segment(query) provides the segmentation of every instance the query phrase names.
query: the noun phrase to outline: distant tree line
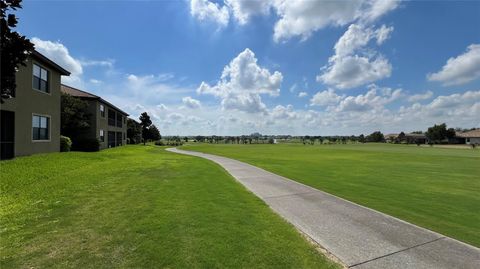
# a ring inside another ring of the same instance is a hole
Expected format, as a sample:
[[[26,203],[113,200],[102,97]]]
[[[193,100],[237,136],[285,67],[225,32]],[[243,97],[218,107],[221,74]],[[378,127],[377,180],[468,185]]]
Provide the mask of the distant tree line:
[[[408,134],[401,132],[396,136],[394,140],[388,140],[381,131],[375,131],[367,135],[362,134],[345,136],[340,135],[330,136],[323,136],[307,135],[303,136],[281,135],[262,135],[259,133],[254,133],[250,135],[230,136],[216,136],[218,135],[204,136],[200,135],[194,136],[184,137],[185,142],[189,141],[202,143],[221,144],[256,144],[293,143],[301,143],[305,145],[324,144],[336,144],[359,143],[384,143],[388,141],[393,143],[420,144],[425,144],[427,141],[429,144],[440,143],[455,143],[456,132],[461,132],[475,129],[476,128],[466,129],[459,129],[447,128],[446,124],[442,123],[428,128],[426,132],[420,131],[414,131]]]

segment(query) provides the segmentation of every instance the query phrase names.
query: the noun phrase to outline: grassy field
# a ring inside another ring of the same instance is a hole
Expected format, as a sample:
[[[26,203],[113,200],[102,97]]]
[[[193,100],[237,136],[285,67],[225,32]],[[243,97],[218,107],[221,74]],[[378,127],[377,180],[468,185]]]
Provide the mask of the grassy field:
[[[414,146],[381,144],[321,145],[298,145],[289,144],[267,145],[227,145],[193,144],[182,147],[186,149],[200,151],[234,158],[263,168],[286,177],[394,216],[474,245],[480,248],[480,150],[459,149],[426,148]]]
[[[273,212],[259,199],[245,189],[218,166],[203,159],[174,154],[155,146],[128,146],[95,153],[57,153],[18,158],[14,160],[1,162],[0,201],[0,268],[225,268],[335,268],[339,267],[322,255],[291,226]]]

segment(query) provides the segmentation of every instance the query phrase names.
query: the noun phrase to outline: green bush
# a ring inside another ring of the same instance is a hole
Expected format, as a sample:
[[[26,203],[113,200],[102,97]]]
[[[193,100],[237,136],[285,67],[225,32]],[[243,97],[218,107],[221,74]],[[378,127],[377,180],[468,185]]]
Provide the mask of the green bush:
[[[60,136],[60,151],[63,152],[67,152],[71,150],[72,142],[70,138],[65,136]]]
[[[100,143],[99,143],[98,139],[93,138],[82,138],[84,139],[79,139],[73,142],[72,146],[72,150],[79,151],[92,152],[99,151],[100,147]]]

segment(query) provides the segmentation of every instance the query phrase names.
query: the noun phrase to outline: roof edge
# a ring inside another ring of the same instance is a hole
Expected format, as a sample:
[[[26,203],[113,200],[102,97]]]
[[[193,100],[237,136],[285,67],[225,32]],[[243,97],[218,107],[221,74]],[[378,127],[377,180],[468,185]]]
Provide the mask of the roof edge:
[[[130,115],[116,106],[112,104],[106,100],[99,96],[86,91],[82,90],[79,89],[62,83],[61,86],[63,86],[71,88],[81,92],[86,93],[93,96],[94,97],[76,97],[78,98],[96,100],[98,100],[114,108],[122,113],[127,116],[131,116]]]
[[[53,61],[36,50],[33,50],[32,54],[30,54],[34,57],[36,57],[45,62],[61,73],[61,75],[69,76],[71,73]]]

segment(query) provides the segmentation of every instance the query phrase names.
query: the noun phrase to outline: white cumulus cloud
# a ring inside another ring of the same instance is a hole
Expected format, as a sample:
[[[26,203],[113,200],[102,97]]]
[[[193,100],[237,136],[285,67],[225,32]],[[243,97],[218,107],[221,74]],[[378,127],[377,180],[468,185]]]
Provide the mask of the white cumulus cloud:
[[[280,19],[276,23],[274,31],[274,39],[277,41],[297,36],[301,36],[304,39],[309,37],[313,32],[328,26],[342,26],[357,21],[365,23],[374,21],[380,17],[394,9],[398,6],[398,1],[382,0],[360,0],[338,1],[324,1],[320,0],[304,1],[279,0],[274,2],[274,6]]]
[[[58,41],[43,40],[37,37],[32,37],[31,41],[35,46],[36,50],[62,67],[71,73],[70,76],[62,76],[62,83],[81,88],[83,88],[88,84],[99,84],[103,81],[96,79],[86,79],[83,77],[85,69],[96,66],[111,69],[113,68],[115,61],[114,59],[102,60],[90,60],[80,59],[71,55],[68,49],[65,45]]]
[[[335,93],[333,89],[329,89],[324,91],[318,92],[310,99],[310,104],[313,106],[321,106],[325,107],[326,106],[338,104],[340,100],[344,98],[344,96],[340,96]]]
[[[280,91],[280,85],[283,79],[282,73],[276,71],[272,74],[268,69],[260,67],[257,63],[255,55],[251,50],[247,48],[231,61],[224,69],[220,79],[216,85],[211,86],[203,81],[196,91],[200,94],[209,94],[217,97],[221,99],[221,104],[224,109],[235,109],[251,113],[260,112],[264,112],[266,108],[261,99],[260,95],[265,94],[272,96],[278,96]]]
[[[200,21],[207,21],[216,23],[219,27],[225,27],[228,25],[230,14],[228,8],[225,6],[220,7],[217,3],[214,3],[207,0],[191,0],[190,5],[190,12],[192,16]]]
[[[242,25],[247,23],[252,16],[257,15],[265,15],[269,13],[273,1],[259,0],[226,0],[225,2],[228,7],[230,7],[237,22]]]
[[[225,0],[223,5],[206,0],[190,0],[190,5],[191,15],[201,21],[209,20],[215,22],[222,27],[228,26],[230,14],[234,17],[236,22],[241,25],[248,23],[253,16],[268,16],[272,10],[278,18],[273,29],[273,38],[277,42],[299,36],[303,39],[307,39],[313,32],[329,26],[343,26],[352,23],[370,24],[382,16],[397,8],[399,4],[399,0],[359,0],[337,1],[311,0]]]
[[[189,96],[187,96],[182,98],[182,103],[188,108],[192,109],[196,109],[201,107],[201,103],[200,101],[193,98]]]
[[[391,65],[387,59],[372,49],[364,49],[372,39],[376,39],[378,44],[382,44],[394,28],[383,26],[376,30],[372,28],[356,24],[351,24],[345,33],[342,35],[334,46],[335,54],[329,58],[328,64],[322,68],[323,72],[317,76],[317,80],[340,89],[345,89],[352,88],[367,84],[390,76],[392,69]]]
[[[416,102],[429,99],[433,97],[433,92],[431,91],[426,91],[425,93],[415,94],[408,97],[408,101],[411,102]]]
[[[427,75],[427,79],[431,81],[437,81],[447,86],[452,85],[460,85],[465,84],[476,79],[480,78],[480,44],[472,44],[467,47],[466,52],[456,57],[451,57],[439,72],[433,73]]]
[[[299,92],[298,95],[298,97],[302,98],[308,96],[308,93],[306,92]]]
[[[340,103],[336,109],[337,112],[353,112],[376,111],[382,111],[385,105],[390,103],[400,98],[403,90],[399,89],[393,90],[389,88],[378,89],[374,84],[367,93],[356,96],[349,96],[343,99]]]
[[[83,69],[81,61],[71,56],[68,50],[62,43],[58,42],[54,42],[46,40],[42,40],[36,37],[32,37],[31,42],[35,45],[35,49],[64,68],[69,71],[72,75],[77,76],[81,75],[83,73]]]

